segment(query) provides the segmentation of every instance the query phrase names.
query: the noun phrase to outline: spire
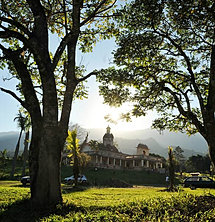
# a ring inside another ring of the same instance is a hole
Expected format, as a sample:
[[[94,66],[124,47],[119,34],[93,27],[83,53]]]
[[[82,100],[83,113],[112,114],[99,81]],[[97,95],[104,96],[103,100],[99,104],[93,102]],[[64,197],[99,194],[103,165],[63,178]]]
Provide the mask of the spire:
[[[105,129],[107,129],[107,134],[110,134],[110,130],[111,128],[109,126]]]

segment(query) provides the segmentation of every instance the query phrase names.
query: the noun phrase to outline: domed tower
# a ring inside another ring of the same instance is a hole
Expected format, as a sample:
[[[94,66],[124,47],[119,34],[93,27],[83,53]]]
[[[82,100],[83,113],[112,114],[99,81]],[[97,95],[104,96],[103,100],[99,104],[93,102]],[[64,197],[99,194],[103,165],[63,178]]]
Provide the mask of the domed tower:
[[[104,136],[103,137],[103,145],[105,146],[109,146],[107,145],[112,146],[113,146],[113,141],[114,137],[112,133],[110,133],[110,129],[111,129],[109,126],[106,128],[107,130]]]
[[[141,144],[138,144],[137,149],[137,155],[140,155],[149,156],[149,149],[147,145],[143,144],[139,143]]]

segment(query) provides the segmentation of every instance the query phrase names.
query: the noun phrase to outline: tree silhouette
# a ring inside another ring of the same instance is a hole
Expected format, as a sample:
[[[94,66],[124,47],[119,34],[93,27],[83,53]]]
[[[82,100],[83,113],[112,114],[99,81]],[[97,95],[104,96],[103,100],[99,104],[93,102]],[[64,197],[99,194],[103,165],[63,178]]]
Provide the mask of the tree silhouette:
[[[1,59],[0,68],[7,67],[11,75],[19,80],[17,87],[22,96],[10,90],[0,87],[0,90],[9,94],[19,102],[29,113],[31,117],[32,129],[31,143],[29,149],[29,166],[31,181],[30,185],[32,205],[36,208],[47,208],[62,204],[61,181],[60,173],[61,171],[61,156],[68,133],[68,127],[72,106],[72,102],[77,98],[82,99],[87,97],[87,93],[84,84],[89,77],[96,74],[97,70],[86,74],[84,67],[77,67],[76,57],[78,47],[83,53],[92,51],[94,44],[101,40],[109,38],[118,32],[112,19],[115,14],[116,0],[77,0],[69,1],[61,0],[57,1],[43,0],[25,0],[15,1],[9,0],[0,2],[0,47]],[[56,51],[49,45],[53,45],[52,37],[57,38],[55,45]]]
[[[189,0],[185,1],[179,0],[178,1],[172,0],[165,1],[153,0],[135,0],[128,3],[121,11],[122,16],[117,18],[118,24],[121,29],[116,40],[118,47],[114,52],[114,62],[118,68],[112,67],[105,70],[101,70],[101,74],[98,79],[101,81],[100,92],[103,95],[105,103],[116,106],[128,101],[133,105],[132,110],[124,116],[128,119],[133,116],[137,117],[146,115],[149,110],[153,110],[158,112],[158,118],[154,120],[152,127],[161,130],[179,131],[188,133],[190,135],[199,132],[208,144],[210,157],[215,165],[215,117],[214,119],[215,108],[215,5],[214,1]]]
[[[183,156],[184,151],[180,146],[176,146],[173,152],[173,153],[175,157],[177,170],[180,172],[182,172],[182,171],[185,167],[185,159],[184,154]]]
[[[174,158],[173,149],[172,147],[168,147],[168,155],[169,171],[169,177],[170,185],[169,189],[170,191],[174,191],[174,190],[175,186],[174,188],[175,174],[175,162]]]
[[[11,179],[14,178],[15,169],[18,155],[19,153],[20,146],[20,142],[22,134],[25,129],[26,119],[20,111],[19,111],[18,115],[14,118],[14,121],[17,121],[18,126],[20,129],[20,131],[18,139],[15,150],[13,158],[11,171],[10,176]]]
[[[24,150],[22,155],[23,159],[22,174],[23,177],[26,173],[26,162],[28,159],[29,155],[28,148],[30,140],[30,134],[31,122],[30,117],[28,113],[24,114],[26,115],[25,118],[26,118],[25,129],[24,147]]]
[[[72,157],[73,172],[75,181],[75,185],[79,184],[78,183],[78,178],[80,170],[79,169],[79,160],[80,150],[79,139],[77,137],[77,131],[75,130],[71,131],[68,131],[68,136],[66,140],[67,144],[67,149],[71,151],[71,153],[67,155],[69,156],[67,157]]]
[[[6,165],[6,159],[8,158],[7,155],[7,149],[3,149],[5,150],[0,151],[0,163],[2,172],[2,176],[4,176],[4,173]]]

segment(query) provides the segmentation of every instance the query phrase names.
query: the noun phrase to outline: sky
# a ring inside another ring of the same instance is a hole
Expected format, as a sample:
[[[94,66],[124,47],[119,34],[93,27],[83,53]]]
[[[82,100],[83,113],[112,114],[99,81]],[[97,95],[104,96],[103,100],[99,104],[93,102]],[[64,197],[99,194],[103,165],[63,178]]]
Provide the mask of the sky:
[[[106,128],[109,124],[113,130],[121,130],[131,131],[129,130],[145,129],[150,127],[153,119],[157,116],[155,112],[149,112],[147,116],[138,118],[134,118],[132,122],[126,123],[128,122],[121,121],[116,124],[112,124],[107,122],[104,118],[105,115],[109,114],[116,120],[120,114],[126,110],[129,110],[129,105],[125,105],[120,108],[109,107],[108,105],[103,104],[103,98],[99,96],[98,87],[95,77],[91,77],[87,82],[88,92],[89,92],[88,99],[80,100],[75,100],[73,103],[70,119],[71,124],[78,124],[84,128]],[[116,47],[114,40],[107,40],[97,43],[92,53],[82,54],[79,51],[77,54],[77,65],[84,65],[86,68],[88,73],[95,69],[106,68],[111,65],[112,52]],[[14,119],[18,112],[20,106],[18,102],[13,98],[9,95],[1,91],[0,92],[0,132],[17,131],[19,130],[16,123]],[[0,71],[0,87],[1,87],[15,91],[15,88],[17,81],[13,79],[9,81],[5,81],[2,79],[11,77],[7,70],[3,70],[5,71]],[[51,43],[54,45],[58,45],[58,40],[54,39],[55,40],[51,39]]]

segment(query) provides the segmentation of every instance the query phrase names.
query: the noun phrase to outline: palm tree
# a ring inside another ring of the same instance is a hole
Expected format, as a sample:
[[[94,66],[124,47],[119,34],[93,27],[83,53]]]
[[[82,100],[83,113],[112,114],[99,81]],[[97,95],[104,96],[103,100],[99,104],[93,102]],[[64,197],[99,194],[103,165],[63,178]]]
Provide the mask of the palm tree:
[[[75,181],[75,185],[77,185],[78,181],[79,171],[79,154],[80,150],[79,139],[77,137],[77,130],[71,130],[73,131],[68,131],[68,136],[66,140],[67,144],[67,149],[71,151],[71,154],[68,155],[68,157],[72,157],[73,159],[73,172]]]
[[[25,128],[26,118],[27,117],[24,117],[20,111],[19,111],[18,115],[14,118],[14,121],[17,121],[18,125],[18,126],[20,129],[20,131],[18,139],[15,150],[13,159],[11,172],[10,177],[13,178],[14,176],[15,169],[18,155],[20,146],[20,142],[22,134]]]
[[[7,149],[3,149],[5,150],[0,151],[0,164],[2,172],[2,176],[4,176],[5,169],[6,165],[7,153]]]
[[[175,162],[174,158],[173,149],[172,147],[168,147],[168,154],[169,160],[168,158],[169,164],[169,171],[170,185],[169,189],[170,191],[174,191],[175,189],[174,185],[175,175]]]
[[[31,124],[31,120],[29,114],[27,113],[26,115],[25,130],[24,148],[23,155],[22,153],[23,158],[23,162],[22,175],[23,177],[26,173],[26,162],[28,158],[28,149],[29,139]]]
[[[5,161],[7,157],[7,149],[3,149],[5,150],[0,151],[0,160],[1,160]]]

